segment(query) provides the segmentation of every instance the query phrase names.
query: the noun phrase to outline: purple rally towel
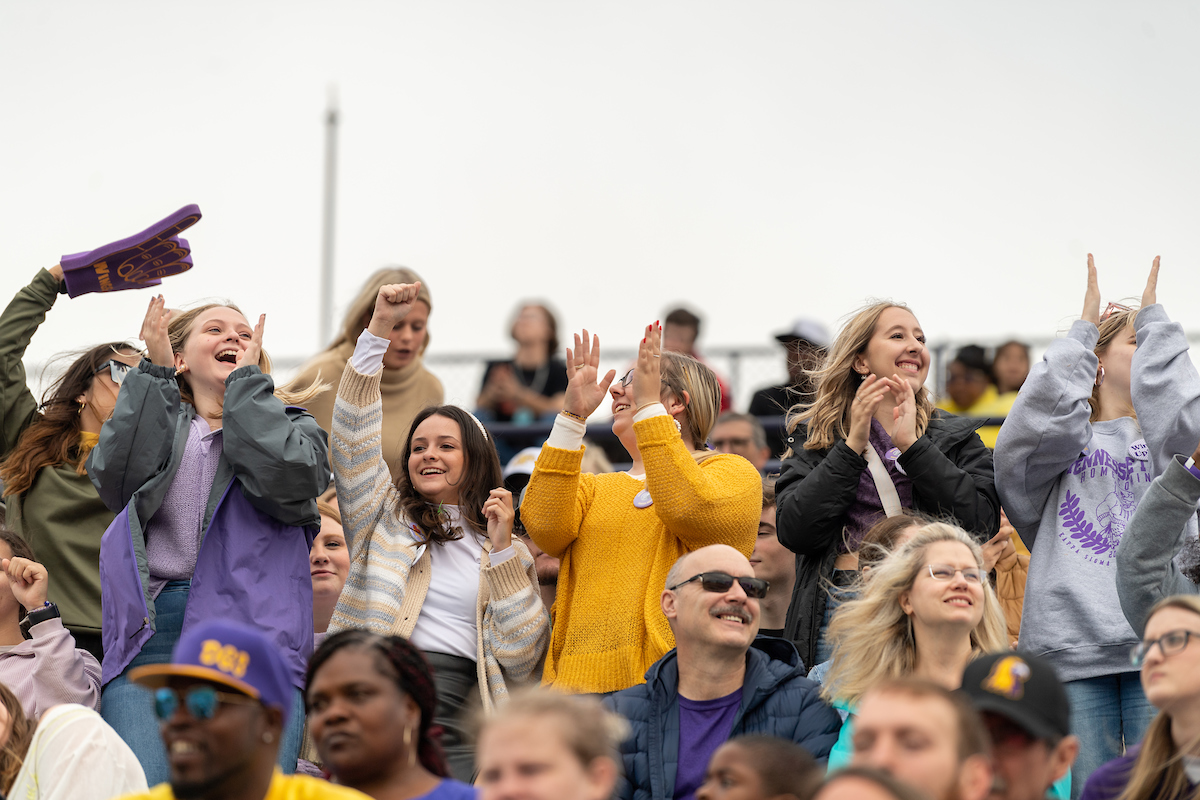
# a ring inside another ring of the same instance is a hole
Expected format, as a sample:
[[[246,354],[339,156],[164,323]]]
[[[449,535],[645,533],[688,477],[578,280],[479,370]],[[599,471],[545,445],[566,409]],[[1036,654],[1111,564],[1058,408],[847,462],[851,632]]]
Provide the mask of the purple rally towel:
[[[195,204],[186,206],[137,234],[90,251],[62,256],[60,262],[69,296],[74,297],[91,292],[108,292],[159,285],[162,278],[184,272],[193,266],[189,243],[177,235],[201,218],[200,208]]]

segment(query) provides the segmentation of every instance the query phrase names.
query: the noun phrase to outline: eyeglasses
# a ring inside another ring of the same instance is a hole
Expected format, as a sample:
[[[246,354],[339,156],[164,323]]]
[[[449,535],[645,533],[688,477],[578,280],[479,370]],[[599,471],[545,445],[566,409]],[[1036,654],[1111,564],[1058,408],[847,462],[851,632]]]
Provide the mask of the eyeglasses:
[[[1153,640],[1145,640],[1135,645],[1131,652],[1130,657],[1131,664],[1135,667],[1140,667],[1152,648],[1157,644],[1164,657],[1173,656],[1183,651],[1187,646],[1190,636],[1200,637],[1200,633],[1186,630],[1175,630]]]
[[[954,578],[956,573],[961,573],[964,580],[972,584],[981,584],[983,580],[983,570],[971,567],[967,568],[957,568],[944,564],[927,564],[926,568],[933,579],[939,581],[950,581]]]
[[[133,368],[129,364],[113,359],[103,363],[93,372],[93,376],[97,375],[108,369],[110,376],[114,383],[120,386],[128,372]]]
[[[762,579],[750,577],[734,577],[724,572],[705,572],[694,576],[673,586],[666,587],[669,591],[673,591],[687,584],[698,581],[704,591],[715,593],[723,593],[729,591],[735,581],[739,584],[747,597],[760,599],[766,596],[769,588],[769,582]]]
[[[258,701],[245,695],[218,691],[211,686],[202,684],[190,687],[184,691],[183,703],[189,714],[198,721],[205,721],[213,719],[221,703],[247,705],[256,705]],[[154,711],[157,718],[162,721],[170,720],[179,708],[180,700],[179,691],[170,687],[161,687],[154,691]]]
[[[749,447],[752,443],[752,438],[743,438],[729,437],[731,438],[713,439],[711,443],[714,448],[720,450],[726,448],[737,448],[744,449]]]
[[[1128,306],[1116,303],[1110,302],[1103,313],[1101,314],[1100,319],[1102,322],[1106,320],[1115,313],[1130,312],[1132,309]]]
[[[630,369],[626,374],[619,379],[618,383],[623,388],[630,386],[632,383],[635,369]]]

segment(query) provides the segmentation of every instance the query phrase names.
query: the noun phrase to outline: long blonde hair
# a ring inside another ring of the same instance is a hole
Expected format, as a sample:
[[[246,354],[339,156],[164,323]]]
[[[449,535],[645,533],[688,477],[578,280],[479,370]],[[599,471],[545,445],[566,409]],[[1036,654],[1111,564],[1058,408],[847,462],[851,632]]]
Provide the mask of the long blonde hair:
[[[371,315],[380,288],[384,285],[422,283],[416,300],[423,302],[432,312],[432,301],[428,285],[416,272],[406,267],[398,266],[390,266],[379,269],[367,278],[357,295],[348,307],[338,335],[326,350],[333,350],[347,343],[354,345],[366,326],[363,320]],[[422,356],[429,343],[430,336],[426,327],[426,336],[419,353]]]
[[[1117,800],[1149,800],[1160,797],[1186,797],[1189,783],[1183,764],[1183,755],[1191,751],[1199,742],[1192,742],[1182,750],[1176,747],[1172,734],[1172,721],[1169,714],[1160,711],[1148,727],[1142,741],[1140,751],[1130,770],[1128,781]],[[1148,614],[1147,621],[1161,610],[1168,608],[1179,608],[1200,616],[1200,595],[1175,595],[1163,599],[1156,603]],[[1196,647],[1200,644],[1189,641],[1188,646]],[[1192,798],[1200,793],[1192,792]]]
[[[832,662],[822,687],[822,695],[829,701],[840,700],[854,706],[866,691],[882,681],[909,676],[916,667],[916,644],[909,619],[900,605],[900,597],[912,588],[925,562],[926,552],[931,545],[945,541],[961,543],[970,550],[978,567],[983,570],[983,556],[979,545],[961,528],[936,521],[923,526],[912,540],[872,569],[870,580],[863,582],[859,598],[842,604],[834,614],[826,635],[833,651]],[[970,635],[972,650],[977,655],[1007,649],[1005,619],[994,591],[985,578],[983,585],[983,616]]]
[[[838,440],[847,438],[850,426],[850,408],[857,390],[863,378],[853,368],[854,360],[866,351],[882,313],[889,308],[910,309],[903,303],[882,301],[857,310],[840,331],[821,367],[809,374],[815,386],[815,398],[809,405],[802,402],[790,409],[786,430],[792,434],[801,423],[807,425],[807,439],[803,447],[810,450],[825,450],[831,448]],[[929,390],[923,387],[916,394],[917,413],[916,430],[918,437],[924,434],[934,409]],[[793,455],[790,447],[784,457]]]
[[[239,308],[231,303],[208,303],[172,316],[168,325],[168,336],[173,354],[178,354],[182,351],[191,335],[193,325],[198,317],[207,310],[214,308],[230,308],[245,317]],[[305,387],[290,391],[279,388],[275,388],[274,395],[285,405],[302,405],[330,388],[330,384],[321,382],[319,378]],[[194,398],[187,371],[176,376],[182,401],[194,405]],[[271,361],[265,349],[262,349],[257,365],[263,373],[269,375],[271,371]]]
[[[1132,329],[1138,309],[1136,307],[1113,313],[1098,323],[1099,337],[1093,351],[1098,357],[1105,351],[1119,335],[1127,329]],[[1095,422],[1101,414],[1099,385],[1094,385],[1088,402],[1091,407],[1090,422]]]

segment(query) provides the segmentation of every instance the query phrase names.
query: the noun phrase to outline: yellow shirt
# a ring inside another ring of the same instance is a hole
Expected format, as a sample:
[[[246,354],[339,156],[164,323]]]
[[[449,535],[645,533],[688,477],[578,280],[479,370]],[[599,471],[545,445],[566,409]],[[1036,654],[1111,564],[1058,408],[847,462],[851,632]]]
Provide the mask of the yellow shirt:
[[[263,800],[369,800],[368,796],[349,788],[338,786],[316,778],[302,775],[284,776],[277,768]],[[176,800],[169,783],[162,783],[143,793],[124,796],[118,800]]]

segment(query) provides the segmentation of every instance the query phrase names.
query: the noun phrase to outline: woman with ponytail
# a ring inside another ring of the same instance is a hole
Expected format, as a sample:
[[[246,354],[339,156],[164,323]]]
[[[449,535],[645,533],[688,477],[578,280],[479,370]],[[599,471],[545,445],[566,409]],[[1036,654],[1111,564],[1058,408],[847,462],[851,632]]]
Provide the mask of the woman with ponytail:
[[[400,636],[384,636],[356,629],[343,631],[327,638],[314,654],[308,668],[306,700],[310,729],[322,763],[335,782],[357,790],[377,800],[474,800],[476,793],[470,785],[452,779],[439,742],[432,731],[437,694],[430,668],[419,650]]]

